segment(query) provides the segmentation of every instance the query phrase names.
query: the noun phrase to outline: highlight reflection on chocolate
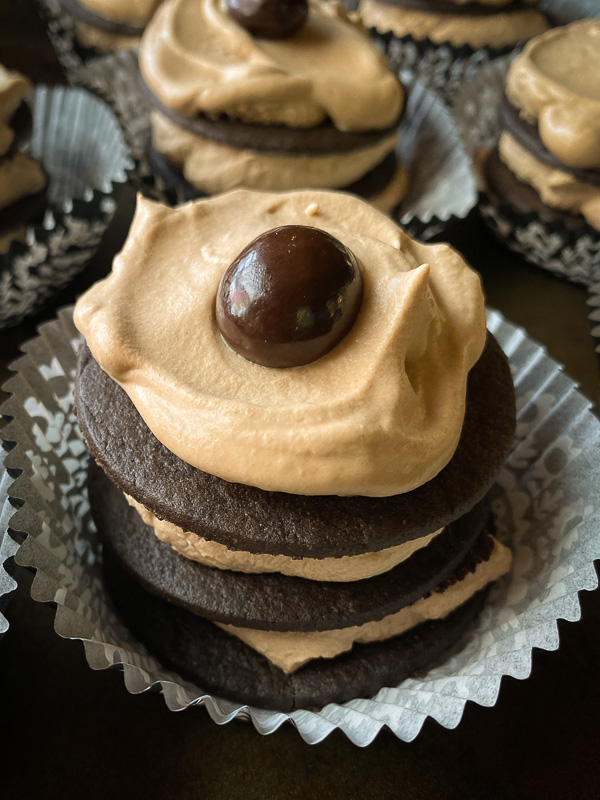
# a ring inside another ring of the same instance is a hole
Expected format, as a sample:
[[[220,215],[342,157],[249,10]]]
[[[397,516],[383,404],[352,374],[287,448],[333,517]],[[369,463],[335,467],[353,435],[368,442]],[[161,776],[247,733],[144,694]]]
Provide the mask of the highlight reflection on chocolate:
[[[300,225],[287,225],[266,232],[250,243],[231,264],[222,278],[217,295],[216,308],[217,323],[223,337],[234,350],[249,360],[264,366],[281,368],[299,366],[315,361],[336,346],[348,332],[356,319],[362,301],[363,287],[362,276],[355,255],[338,240],[322,230]]]

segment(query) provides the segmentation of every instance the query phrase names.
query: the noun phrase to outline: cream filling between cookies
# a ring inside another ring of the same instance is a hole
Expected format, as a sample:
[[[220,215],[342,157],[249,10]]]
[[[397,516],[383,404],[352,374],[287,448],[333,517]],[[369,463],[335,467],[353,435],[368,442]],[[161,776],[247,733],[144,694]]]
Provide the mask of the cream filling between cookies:
[[[499,154],[501,159],[519,180],[535,188],[545,204],[551,207],[582,215],[591,226],[600,231],[600,188],[578,180],[572,174],[542,163],[505,131],[499,140]]]
[[[185,532],[179,527],[167,521],[160,519],[130,496],[125,495],[126,500],[138,513],[145,524],[153,528],[158,539],[171,545],[180,555],[211,567],[248,573],[260,573],[275,572],[317,581],[347,582],[365,579],[388,571],[427,545],[445,529],[440,529],[430,534],[384,550],[357,555],[323,559],[307,558],[296,559],[280,555],[257,554],[232,550],[217,542],[207,540],[194,533]]]
[[[0,162],[0,210],[25,197],[36,194],[42,190],[46,184],[46,177],[40,164],[32,158],[23,153],[18,152],[12,157]]]
[[[375,145],[345,153],[328,153],[323,155],[279,154],[237,148],[201,137],[177,126],[159,112],[153,112],[151,117],[152,127],[152,141],[154,148],[176,167],[193,186],[208,194],[214,194],[238,188],[244,188],[268,191],[303,189],[312,187],[330,189],[342,188],[358,180],[383,161],[386,156],[395,149],[398,137],[396,132],[384,138]]]
[[[591,19],[574,23],[566,27],[553,29],[529,43],[511,65],[506,82],[506,94],[527,121],[537,125],[542,142],[562,163],[573,168],[600,169],[600,20]]]
[[[424,622],[444,618],[489,584],[509,571],[512,557],[510,550],[494,539],[493,549],[488,560],[478,564],[474,571],[440,591],[435,590],[415,603],[377,621],[341,629],[312,632],[281,632],[250,629],[217,623],[222,629],[240,639],[286,673],[292,673],[311,660],[319,658],[333,658],[351,649],[354,644],[363,644],[385,640],[406,632]]]
[[[515,44],[544,32],[548,29],[548,24],[542,14],[534,9],[526,8],[520,11],[503,12],[500,6],[497,14],[482,16],[460,16],[452,14],[443,14],[404,8],[386,3],[381,0],[360,0],[360,15],[365,25],[372,27],[383,33],[391,30],[397,37],[410,36],[418,41],[428,39],[437,44],[448,42],[454,46],[468,45],[474,48],[489,46],[498,48]]]

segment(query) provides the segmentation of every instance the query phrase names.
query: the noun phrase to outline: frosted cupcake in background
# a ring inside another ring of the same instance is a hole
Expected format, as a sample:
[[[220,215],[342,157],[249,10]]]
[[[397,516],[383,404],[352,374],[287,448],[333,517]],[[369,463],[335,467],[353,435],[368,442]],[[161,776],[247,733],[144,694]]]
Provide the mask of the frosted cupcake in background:
[[[405,106],[405,91],[363,29],[351,21],[338,4],[300,0],[256,3],[245,0],[168,0],[158,9],[143,38],[140,53],[140,72],[154,109],[151,116],[152,135],[148,156],[154,170],[170,186],[176,185],[187,199],[242,187],[268,191],[314,188],[340,189],[358,193],[384,211],[392,211],[404,196],[407,185],[406,171],[396,160],[398,128]]]
[[[365,25],[384,39],[389,54],[395,67],[411,69],[450,100],[462,78],[470,74],[484,61],[506,52],[523,42],[545,31],[549,27],[546,18],[535,6],[535,0],[478,0],[474,3],[467,0],[360,0],[358,10]]]
[[[37,160],[20,151],[19,148],[31,132],[31,114],[24,100],[31,87],[29,80],[18,72],[8,71],[0,63],[0,254],[6,253],[12,241],[24,241],[27,223],[41,218],[46,204],[46,189],[47,179],[43,168]]]
[[[73,17],[77,36],[81,45],[103,52],[114,50],[132,49],[138,46],[145,28],[159,4],[162,0],[60,0],[61,6]]]
[[[39,86],[32,88],[27,78],[0,68],[0,251],[0,329],[18,324],[27,316],[36,313],[54,295],[68,284],[87,264],[93,255],[116,209],[116,191],[127,179],[127,170],[132,166],[118,123],[106,105],[84,90]]]
[[[568,245],[587,236],[600,244],[600,20],[584,20],[563,28],[554,29],[531,41],[509,67],[499,113],[501,132],[497,146],[490,152],[479,153],[485,207],[496,206],[509,223],[495,226],[495,231],[509,239],[516,224],[531,221],[544,226],[547,241],[560,234]]]

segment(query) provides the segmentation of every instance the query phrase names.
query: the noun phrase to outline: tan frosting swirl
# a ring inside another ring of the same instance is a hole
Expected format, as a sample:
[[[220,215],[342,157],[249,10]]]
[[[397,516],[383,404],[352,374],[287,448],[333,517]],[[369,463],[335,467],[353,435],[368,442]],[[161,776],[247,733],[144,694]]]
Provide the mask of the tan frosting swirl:
[[[313,191],[272,194],[241,190],[171,209],[140,198],[124,250],[116,257],[110,277],[92,287],[77,303],[74,319],[101,367],[123,387],[155,436],[184,461],[226,480],[292,493],[385,496],[409,491],[434,477],[450,460],[458,442],[464,417],[467,373],[481,355],[486,335],[484,304],[479,278],[452,249],[445,245],[426,246],[410,240],[392,221],[352,195]],[[364,298],[356,323],[342,342],[324,357],[306,366],[278,371],[248,362],[228,347],[217,330],[214,307],[218,284],[227,267],[248,243],[263,232],[284,224],[307,224],[325,230],[345,243],[356,255],[363,272]]]
[[[383,34],[391,30],[397,37],[410,36],[418,41],[428,39],[436,44],[449,43],[458,47],[466,44],[473,48],[478,48],[487,46],[499,48],[512,45],[540,34],[548,28],[548,24],[543,15],[535,9],[524,6],[523,10],[506,12],[499,5],[497,14],[477,16],[436,13],[423,10],[409,9],[387,3],[383,0],[360,0],[360,15],[366,26],[374,27]]]
[[[537,122],[541,139],[547,148],[566,165],[575,168],[600,168],[600,20],[589,19],[574,23],[566,27],[551,30],[530,42],[512,64],[507,77],[506,90],[508,97],[528,121]]]
[[[163,0],[77,0],[81,5],[101,16],[107,19],[128,24],[143,26],[149,21],[157,7],[158,7]]]
[[[215,623],[262,654],[287,674],[293,672],[311,660],[317,658],[332,658],[351,649],[353,645],[385,640],[403,633],[426,621],[444,618],[486,586],[509,571],[512,558],[511,551],[494,539],[494,547],[488,560],[478,564],[475,570],[441,591],[435,591],[395,613],[378,620],[346,628],[326,631],[306,632],[289,632],[267,631],[236,627],[231,625]]]
[[[17,72],[6,70],[0,63],[0,156],[4,155],[9,149],[12,144],[14,137],[13,131],[10,127],[10,120],[28,92],[31,88],[31,83],[26,77]]]
[[[362,580],[388,571],[427,545],[445,529],[440,529],[427,535],[384,550],[351,556],[320,558],[296,558],[280,555],[259,554],[229,549],[218,542],[207,540],[191,532],[187,532],[166,520],[161,520],[132,497],[125,495],[127,501],[138,513],[145,524],[152,527],[158,539],[169,544],[182,556],[214,568],[249,573],[268,573],[277,572],[285,575],[301,577],[309,580],[343,582]]]
[[[140,57],[140,70],[150,89],[168,108],[191,116],[200,113],[217,116],[224,114],[250,122],[265,124],[278,123],[297,127],[318,125],[329,117],[340,131],[386,129],[398,118],[403,102],[403,89],[363,30],[351,23],[334,4],[312,0],[307,22],[294,37],[283,40],[255,39],[228,16],[222,0],[167,0],[158,10],[143,36]]]

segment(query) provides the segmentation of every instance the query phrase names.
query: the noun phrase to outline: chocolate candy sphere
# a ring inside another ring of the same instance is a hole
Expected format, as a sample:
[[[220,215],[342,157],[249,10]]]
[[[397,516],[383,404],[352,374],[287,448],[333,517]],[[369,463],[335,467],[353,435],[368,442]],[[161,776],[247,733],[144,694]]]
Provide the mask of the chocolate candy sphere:
[[[362,276],[355,255],[338,240],[324,231],[312,227],[289,225],[270,230],[255,239],[235,259],[224,274],[217,293],[216,310],[217,323],[223,337],[235,351],[249,360],[268,367],[294,367],[309,363],[323,356],[339,343],[352,327],[359,311],[363,292]]]
[[[284,39],[292,36],[303,26],[308,14],[308,0],[228,0],[227,5],[228,13],[237,23],[257,38],[276,39]]]

